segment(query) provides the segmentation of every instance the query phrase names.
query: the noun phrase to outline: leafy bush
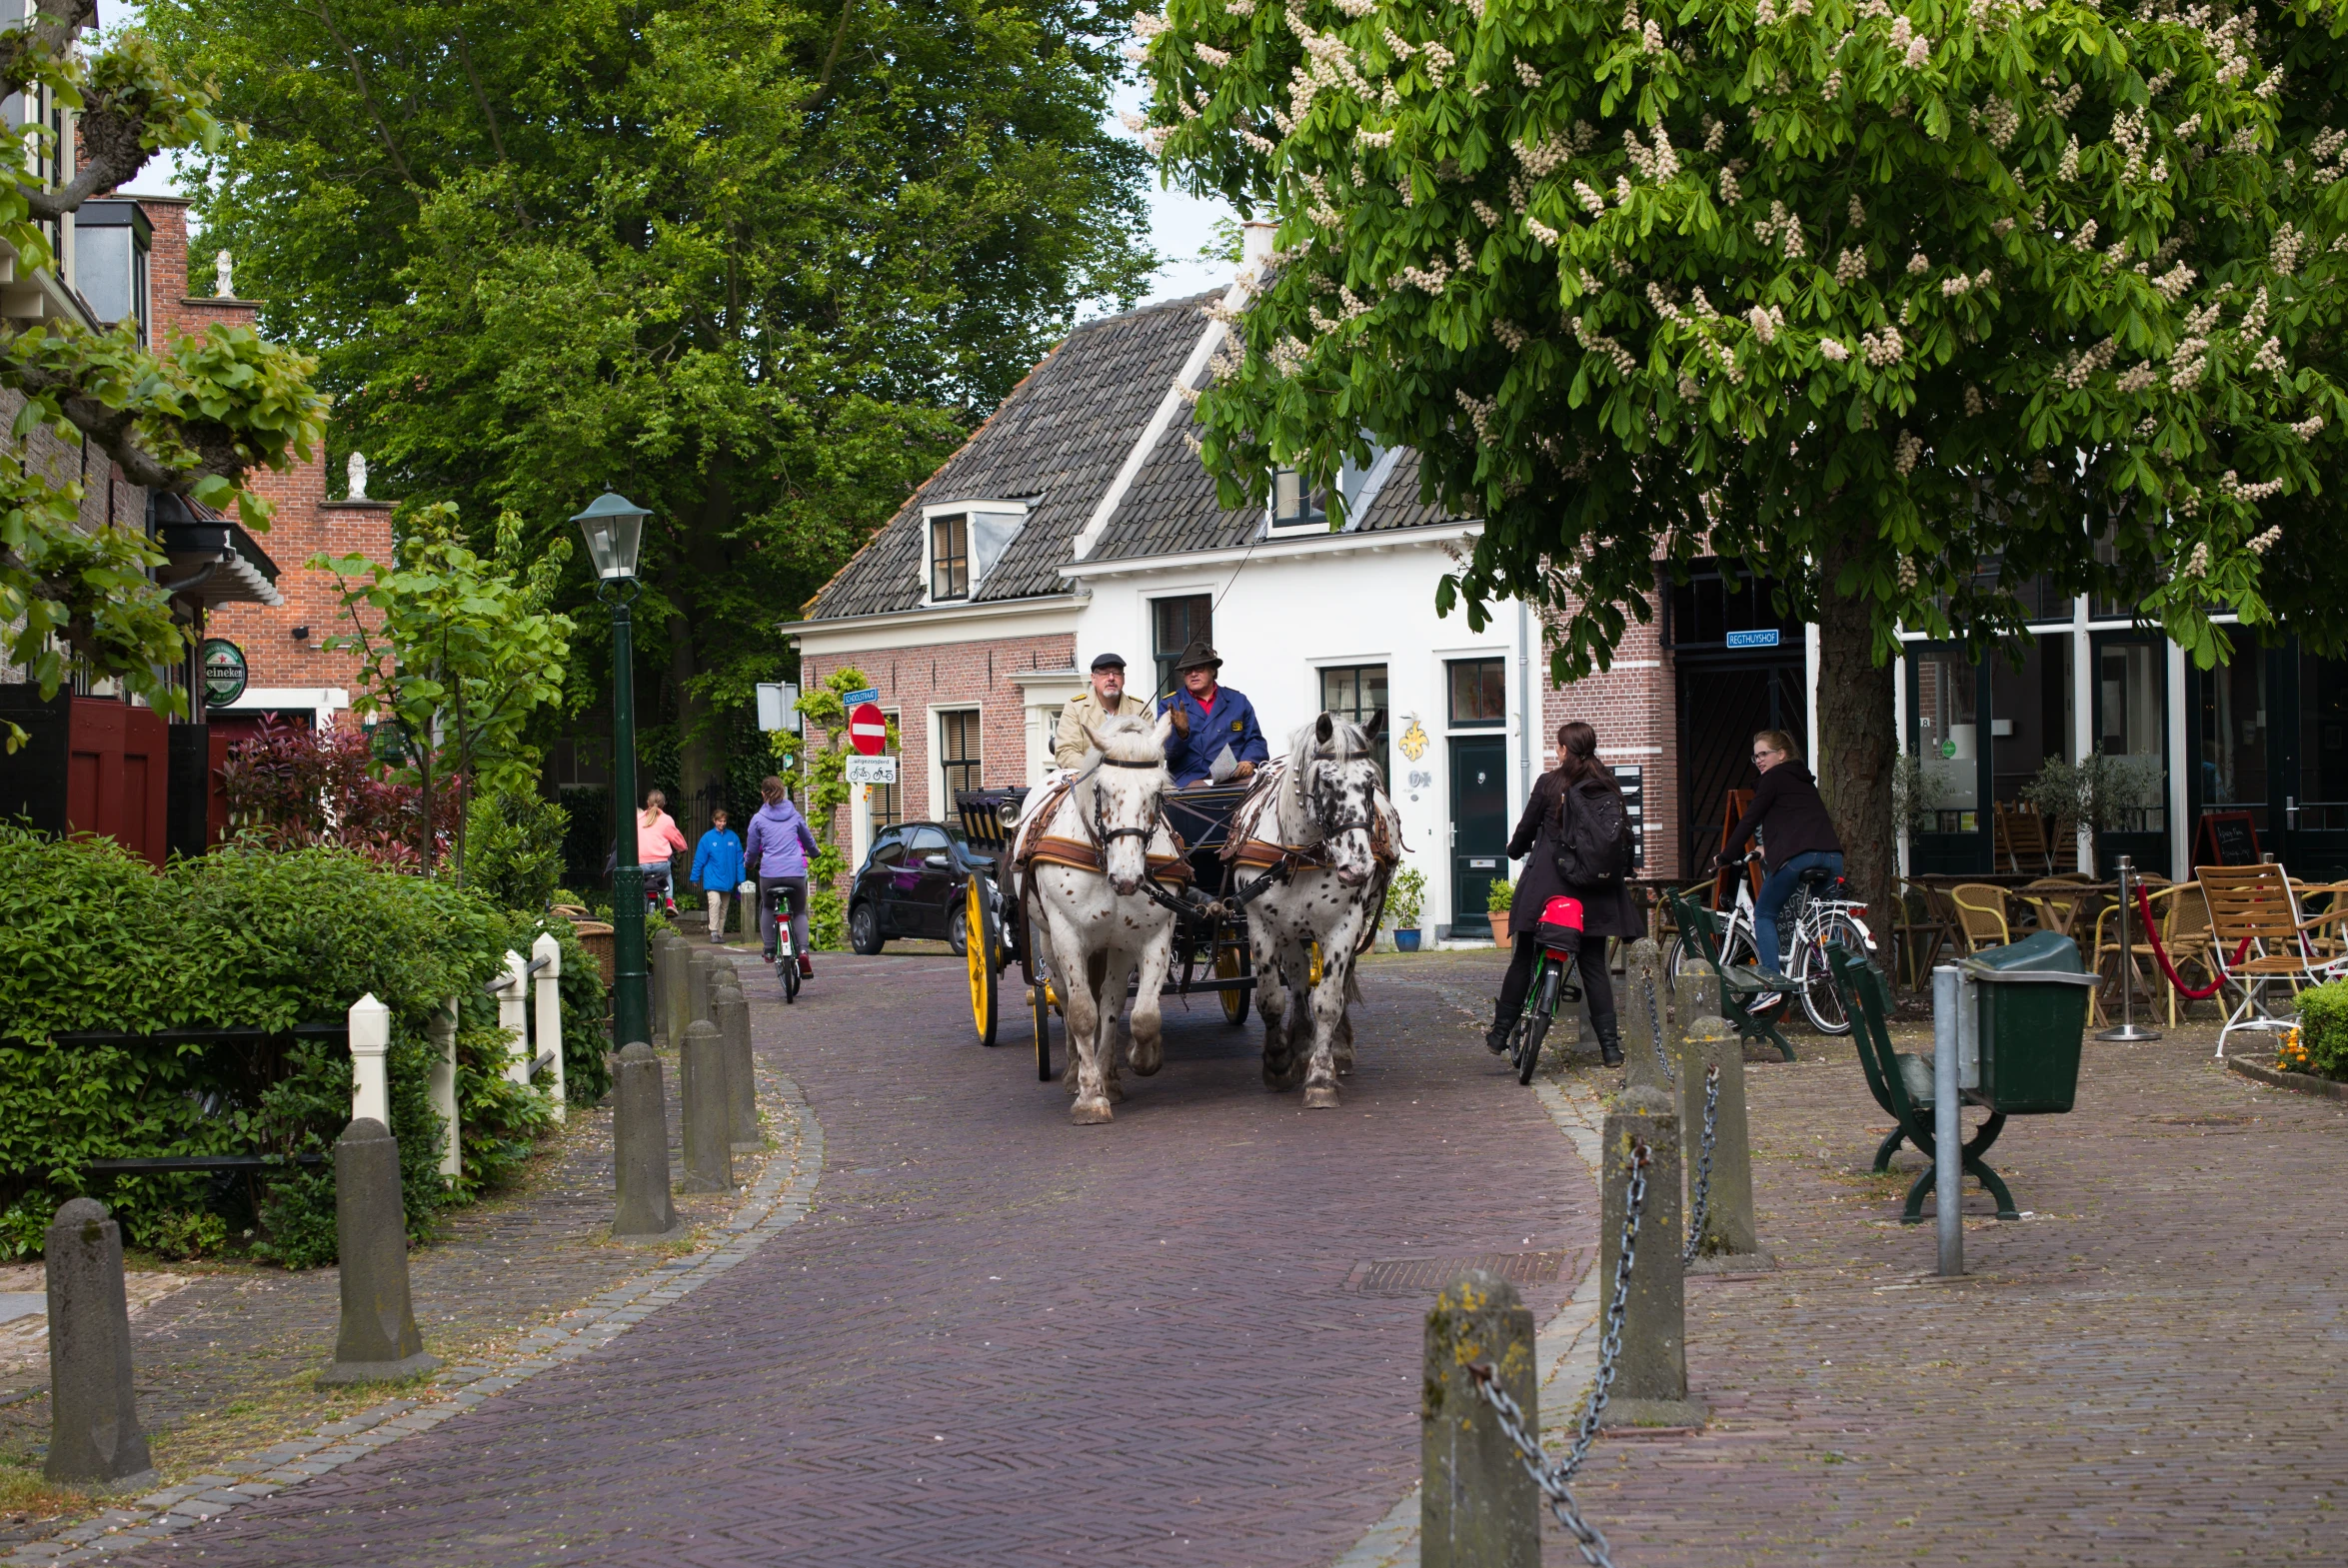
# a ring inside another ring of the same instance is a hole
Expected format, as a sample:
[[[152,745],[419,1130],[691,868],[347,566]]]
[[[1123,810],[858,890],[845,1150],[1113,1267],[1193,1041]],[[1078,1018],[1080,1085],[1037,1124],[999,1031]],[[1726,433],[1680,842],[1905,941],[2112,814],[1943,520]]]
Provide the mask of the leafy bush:
[[[282,727],[266,719],[256,734],[231,746],[221,772],[223,794],[234,829],[274,849],[333,843],[355,848],[382,865],[415,867],[422,830],[421,793],[416,785],[392,781],[371,753],[368,733],[348,726],[319,731]],[[436,794],[436,836],[445,844],[455,819],[461,792],[457,780],[449,780]]]
[[[13,915],[0,929],[0,1015],[12,1040],[0,1045],[0,1253],[34,1251],[57,1202],[92,1187],[112,1205],[134,1244],[158,1248],[187,1243],[191,1212],[220,1213],[230,1229],[257,1231],[255,1251],[298,1266],[334,1257],[332,1170],[288,1171],[235,1186],[201,1174],[91,1180],[90,1159],[165,1154],[324,1152],[349,1119],[351,1066],[342,1043],[291,1035],[296,1022],[340,1019],[361,994],[372,993],[392,1010],[392,1130],[401,1142],[404,1193],[411,1231],[426,1234],[436,1211],[507,1180],[550,1115],[542,1095],[506,1082],[494,1000],[481,991],[510,946],[526,952],[540,925],[450,884],[384,870],[353,851],[321,846],[277,853],[246,845],[172,863],[160,876],[109,839],[53,840],[19,827],[0,827],[0,893]],[[600,1045],[604,1008],[601,972],[560,920],[567,1065],[574,1097],[599,1098],[607,1083]],[[436,1172],[442,1130],[426,1095],[431,1017],[450,995],[459,997],[459,1106],[466,1170],[453,1187]],[[257,1041],[172,1045],[59,1043],[59,1032],[253,1024],[283,1033]]]
[[[463,878],[503,908],[536,910],[546,909],[564,879],[568,811],[533,792],[506,789],[477,804],[469,822]]]
[[[1414,929],[1418,927],[1424,900],[1425,880],[1423,873],[1414,866],[1403,866],[1396,869],[1390,880],[1387,898],[1387,910],[1396,929]]]
[[[1496,878],[1487,886],[1487,913],[1496,915],[1505,913],[1510,909],[1515,884],[1508,878]]]
[[[2307,1070],[2335,1081],[2348,1081],[2348,980],[2326,982],[2302,991],[2298,998],[2298,1037],[2307,1059]]]

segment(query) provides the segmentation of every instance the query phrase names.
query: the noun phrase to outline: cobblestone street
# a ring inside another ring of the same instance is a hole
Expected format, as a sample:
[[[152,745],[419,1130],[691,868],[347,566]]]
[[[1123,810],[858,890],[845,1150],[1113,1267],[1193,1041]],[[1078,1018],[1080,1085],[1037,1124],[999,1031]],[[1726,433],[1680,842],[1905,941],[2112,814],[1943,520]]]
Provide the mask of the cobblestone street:
[[[1326,1564],[1416,1480],[1420,1286],[1408,1280],[1381,1294],[1375,1261],[1532,1252],[1560,1275],[1524,1287],[1544,1317],[1572,1287],[1594,1242],[1592,1184],[1545,1112],[1469,1040],[1442,978],[1488,961],[1432,958],[1374,965],[1358,1017],[1359,1062],[1340,1112],[1307,1114],[1259,1085],[1255,1030],[1226,1027],[1212,1003],[1169,1012],[1167,1069],[1133,1085],[1114,1126],[1071,1128],[1060,1087],[1037,1082],[1024,1039],[984,1052],[970,1039],[963,965],[949,958],[825,956],[821,980],[787,1009],[762,973],[749,976],[762,1052],[801,1083],[824,1130],[829,1164],[813,1212],[723,1279],[643,1323],[616,1347],[547,1373],[453,1422],[148,1551],[155,1559],[264,1564],[358,1560],[444,1564],[537,1562]]]

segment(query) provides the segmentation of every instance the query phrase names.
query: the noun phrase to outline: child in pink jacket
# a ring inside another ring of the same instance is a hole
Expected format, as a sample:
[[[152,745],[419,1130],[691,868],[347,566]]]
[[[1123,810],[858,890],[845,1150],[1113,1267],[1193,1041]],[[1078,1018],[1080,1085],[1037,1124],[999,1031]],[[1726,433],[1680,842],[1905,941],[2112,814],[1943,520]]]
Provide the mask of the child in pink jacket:
[[[673,855],[687,851],[689,845],[674,819],[667,813],[665,793],[657,788],[648,792],[645,805],[638,818],[638,852],[648,899],[658,899],[668,914],[676,913],[671,862]]]

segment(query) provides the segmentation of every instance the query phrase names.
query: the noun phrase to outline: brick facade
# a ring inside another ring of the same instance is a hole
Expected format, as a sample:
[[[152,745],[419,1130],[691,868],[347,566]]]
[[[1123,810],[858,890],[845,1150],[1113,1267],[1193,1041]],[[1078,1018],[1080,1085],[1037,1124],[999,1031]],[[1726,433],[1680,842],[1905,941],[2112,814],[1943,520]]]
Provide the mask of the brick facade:
[[[890,649],[859,656],[811,655],[804,660],[801,680],[812,691],[845,665],[857,667],[880,693],[879,706],[897,720],[901,735],[901,802],[905,819],[942,819],[952,806],[931,796],[937,727],[931,716],[938,709],[976,707],[982,714],[981,784],[987,787],[1025,784],[1028,777],[1028,719],[1022,690],[1013,677],[1026,672],[1070,669],[1076,660],[1074,635],[1054,634]],[[846,849],[850,840],[850,811],[844,806],[835,812],[831,841]],[[822,733],[811,731],[810,745],[824,744]]]
[[[1573,719],[1590,723],[1597,733],[1601,759],[1610,765],[1641,768],[1644,859],[1638,873],[1648,878],[1685,877],[1693,873],[1681,865],[1675,681],[1668,654],[1661,646],[1659,618],[1644,624],[1631,620],[1610,669],[1561,688],[1547,688],[1544,678],[1543,725],[1537,740],[1541,768],[1551,763],[1558,726]]]

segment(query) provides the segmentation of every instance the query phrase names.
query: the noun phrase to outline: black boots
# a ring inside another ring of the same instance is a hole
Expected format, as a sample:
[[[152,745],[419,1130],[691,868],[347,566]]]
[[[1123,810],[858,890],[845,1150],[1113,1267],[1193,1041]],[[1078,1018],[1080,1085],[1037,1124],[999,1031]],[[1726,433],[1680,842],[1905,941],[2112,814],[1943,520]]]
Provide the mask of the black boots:
[[[1598,1040],[1602,1064],[1608,1067],[1620,1066],[1624,1062],[1616,1014],[1591,1015],[1592,1028]]]
[[[1484,1042],[1488,1051],[1494,1054],[1500,1054],[1506,1051],[1514,1020],[1502,1018],[1500,1006],[1495,1002],[1495,1022],[1486,1034]]]

